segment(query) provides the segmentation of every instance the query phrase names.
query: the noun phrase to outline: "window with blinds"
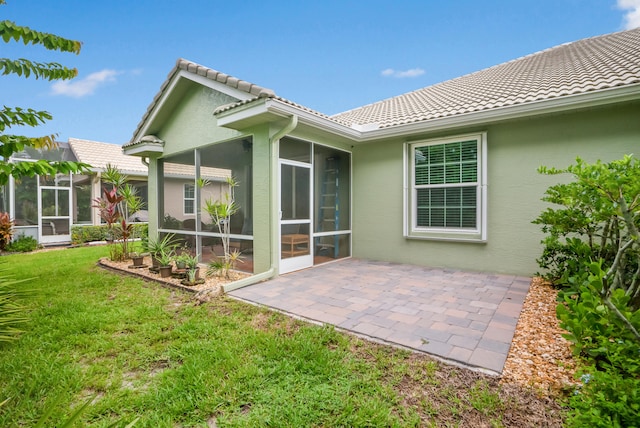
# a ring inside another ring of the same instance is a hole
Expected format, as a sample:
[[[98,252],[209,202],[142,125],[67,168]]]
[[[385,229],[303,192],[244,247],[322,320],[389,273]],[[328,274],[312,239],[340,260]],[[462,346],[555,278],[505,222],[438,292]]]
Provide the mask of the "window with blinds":
[[[195,214],[195,184],[184,184],[183,200],[184,202],[183,209],[184,207],[184,214],[187,215]]]
[[[483,134],[409,144],[409,151],[411,170],[411,184],[410,211],[412,231],[461,232],[479,232],[481,228],[483,200],[484,195],[482,179]]]

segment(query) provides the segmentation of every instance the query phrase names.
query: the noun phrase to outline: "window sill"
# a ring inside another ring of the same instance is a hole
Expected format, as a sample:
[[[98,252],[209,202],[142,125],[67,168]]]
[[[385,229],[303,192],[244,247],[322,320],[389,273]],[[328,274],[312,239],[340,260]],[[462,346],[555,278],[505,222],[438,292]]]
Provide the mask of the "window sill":
[[[423,240],[440,241],[453,242],[476,243],[483,244],[487,243],[487,239],[479,232],[437,232],[413,231],[404,236],[406,239],[415,240]]]

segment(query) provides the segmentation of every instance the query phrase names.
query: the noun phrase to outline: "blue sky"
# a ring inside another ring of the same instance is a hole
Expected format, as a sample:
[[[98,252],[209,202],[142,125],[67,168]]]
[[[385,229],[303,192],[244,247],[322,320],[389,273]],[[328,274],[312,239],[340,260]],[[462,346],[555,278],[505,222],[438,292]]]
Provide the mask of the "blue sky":
[[[17,132],[32,136],[57,133],[60,142],[72,137],[122,144],[128,141],[145,111],[178,58],[184,58],[273,90],[279,95],[326,114],[334,114],[456,77],[567,42],[640,26],[640,0],[551,0],[351,1],[347,0],[301,1],[122,0],[102,1],[72,0],[6,0],[6,5],[0,7],[0,17],[34,29],[81,41],[83,45],[80,55],[64,54],[12,42],[0,45],[3,57],[59,62],[79,70],[78,78],[68,82],[56,83],[12,76],[0,76],[1,101],[4,105],[26,107],[49,111],[55,118],[47,125]]]

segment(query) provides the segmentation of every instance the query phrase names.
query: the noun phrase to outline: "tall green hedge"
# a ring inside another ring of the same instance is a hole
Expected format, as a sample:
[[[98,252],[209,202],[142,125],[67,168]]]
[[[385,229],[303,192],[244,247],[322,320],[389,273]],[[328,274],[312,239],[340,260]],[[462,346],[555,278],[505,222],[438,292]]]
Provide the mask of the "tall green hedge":
[[[71,236],[72,244],[78,245],[89,242],[112,240],[112,233],[106,225],[101,225],[97,226],[91,225],[76,225],[72,227]],[[133,223],[134,231],[133,237],[137,238],[148,237],[148,223]]]

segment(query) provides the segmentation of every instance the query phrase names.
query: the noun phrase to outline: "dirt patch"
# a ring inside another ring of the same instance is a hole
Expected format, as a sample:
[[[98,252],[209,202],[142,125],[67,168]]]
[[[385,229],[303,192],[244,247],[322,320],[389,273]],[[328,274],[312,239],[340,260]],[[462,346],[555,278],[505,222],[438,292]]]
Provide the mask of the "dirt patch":
[[[500,378],[475,371],[462,369],[433,359],[427,355],[418,353],[410,353],[404,360],[405,368],[389,367],[385,370],[387,381],[401,397],[404,407],[417,409],[421,419],[420,426],[503,427],[562,427],[563,409],[552,397],[541,396],[530,388],[515,384],[501,384]],[[399,352],[398,350],[371,343],[360,347],[355,340],[352,352],[376,365],[387,359],[387,353]]]
[[[301,322],[291,317],[279,317],[281,316],[274,317],[272,312],[256,312],[254,315],[250,323],[253,330],[265,331],[265,332],[274,330],[283,331],[286,336],[291,336],[299,330]]]

